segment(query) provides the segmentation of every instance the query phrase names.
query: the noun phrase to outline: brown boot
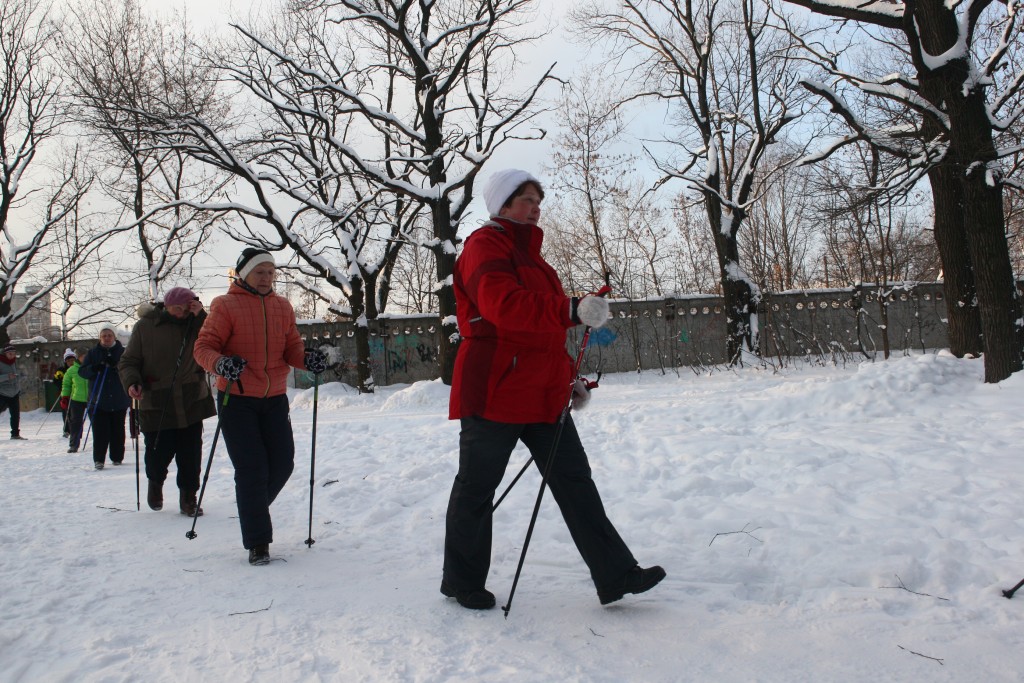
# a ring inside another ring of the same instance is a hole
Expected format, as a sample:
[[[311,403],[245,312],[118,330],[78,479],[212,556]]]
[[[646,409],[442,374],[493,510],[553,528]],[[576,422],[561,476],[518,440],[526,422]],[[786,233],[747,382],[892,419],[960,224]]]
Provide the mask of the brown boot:
[[[147,502],[150,508],[155,511],[158,511],[162,509],[163,500],[162,489],[162,482],[156,482],[153,480],[148,480]]]
[[[198,506],[196,498],[196,492],[192,491],[187,491],[181,490],[179,496],[179,504],[181,514],[191,517],[198,517],[204,514],[202,509]]]

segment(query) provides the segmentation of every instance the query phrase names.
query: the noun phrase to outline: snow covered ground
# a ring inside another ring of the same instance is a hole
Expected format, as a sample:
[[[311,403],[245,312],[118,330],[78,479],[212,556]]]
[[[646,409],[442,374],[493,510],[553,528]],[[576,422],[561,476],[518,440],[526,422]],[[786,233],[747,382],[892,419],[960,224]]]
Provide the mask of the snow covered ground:
[[[669,577],[653,591],[602,607],[551,499],[546,498],[508,619],[502,617],[540,477],[532,469],[498,510],[490,581],[500,607],[486,612],[467,611],[439,594],[444,510],[457,461],[457,424],[446,420],[447,389],[437,382],[385,388],[368,397],[336,383],[320,389],[312,545],[307,549],[312,389],[291,394],[297,446],[296,472],[274,507],[275,535],[270,566],[251,568],[241,547],[228,457],[219,444],[194,541],[185,538],[192,521],[176,512],[173,472],[165,490],[170,506],[157,513],[136,507],[135,464],[95,472],[88,454],[66,455],[58,421],[37,411],[22,417],[27,442],[0,442],[0,681],[715,681],[1020,681],[1024,672],[1024,593],[1009,601],[1000,594],[1024,576],[1024,372],[998,385],[983,385],[982,363],[938,353],[846,368],[798,367],[781,371],[605,375],[590,407],[576,416],[610,517],[642,564],[662,564]],[[528,457],[517,450],[507,481]],[[208,423],[204,465],[215,424]]]

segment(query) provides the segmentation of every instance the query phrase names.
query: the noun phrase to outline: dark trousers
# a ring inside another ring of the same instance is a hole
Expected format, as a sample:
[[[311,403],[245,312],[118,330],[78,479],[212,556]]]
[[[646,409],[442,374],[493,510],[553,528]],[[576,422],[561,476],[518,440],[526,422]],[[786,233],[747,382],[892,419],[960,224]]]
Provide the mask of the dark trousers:
[[[182,428],[145,432],[145,470],[147,479],[162,484],[166,479],[170,463],[174,461],[177,467],[176,483],[180,491],[192,493],[199,491],[203,426],[202,421]]]
[[[490,564],[492,537],[492,510],[495,491],[500,483],[515,445],[520,439],[528,448],[541,472],[547,461],[558,424],[506,424],[474,417],[461,419],[459,469],[453,485],[447,510],[444,561],[444,580],[455,588],[470,590],[484,587]],[[588,460],[571,417],[567,417],[547,482],[575,544],[588,567],[595,586],[600,590],[621,579],[637,562],[606,516],[597,488],[592,479]]]
[[[286,483],[294,468],[294,445],[287,396],[283,395],[266,398],[257,398],[231,395],[226,406],[222,405],[223,397],[222,392],[218,403],[221,427],[227,449],[235,471],[235,488],[243,545],[246,549],[273,542],[273,529],[269,508]]]
[[[6,410],[10,410],[10,417],[11,437],[20,435],[20,393],[12,397],[0,396],[0,416]]]
[[[125,450],[125,422],[127,409],[116,410],[112,411],[95,409],[91,417],[94,439],[93,444],[93,460],[97,463],[103,463],[109,448],[110,462],[123,462]]]
[[[69,401],[68,415],[69,447],[76,450],[79,448],[83,433],[85,412],[86,412],[87,403],[73,400]]]

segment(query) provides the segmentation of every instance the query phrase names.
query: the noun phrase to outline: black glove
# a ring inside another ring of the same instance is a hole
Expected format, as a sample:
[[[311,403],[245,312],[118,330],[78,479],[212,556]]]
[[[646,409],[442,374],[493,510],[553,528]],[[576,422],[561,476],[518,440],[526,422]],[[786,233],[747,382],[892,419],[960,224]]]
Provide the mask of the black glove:
[[[304,360],[306,370],[318,375],[324,372],[328,367],[328,357],[323,351],[316,349],[306,349]]]
[[[241,376],[247,361],[239,356],[235,355],[230,357],[224,356],[220,357],[217,362],[215,368],[215,373],[230,381],[237,381]]]

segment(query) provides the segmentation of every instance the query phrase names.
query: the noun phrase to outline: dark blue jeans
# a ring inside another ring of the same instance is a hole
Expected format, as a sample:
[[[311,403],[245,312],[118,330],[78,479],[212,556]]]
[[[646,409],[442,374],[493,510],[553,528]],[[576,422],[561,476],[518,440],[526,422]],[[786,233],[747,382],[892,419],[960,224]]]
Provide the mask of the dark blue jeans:
[[[471,590],[484,587],[490,564],[492,533],[492,511],[495,491],[501,482],[511,454],[520,439],[529,449],[538,468],[542,471],[548,459],[558,424],[506,424],[473,417],[461,419],[459,470],[454,481],[447,510],[443,573],[445,582],[458,589]],[[607,517],[598,491],[592,478],[588,460],[570,415],[557,446],[547,484],[597,589],[604,589],[623,577],[637,562]],[[516,529],[515,533],[525,534],[526,530]]]
[[[228,453],[234,467],[236,500],[244,549],[251,549],[256,545],[273,543],[273,529],[269,508],[288,480],[294,468],[294,445],[287,396],[283,395],[266,398],[260,398],[232,395],[224,407],[222,392],[218,401],[221,427]]]

